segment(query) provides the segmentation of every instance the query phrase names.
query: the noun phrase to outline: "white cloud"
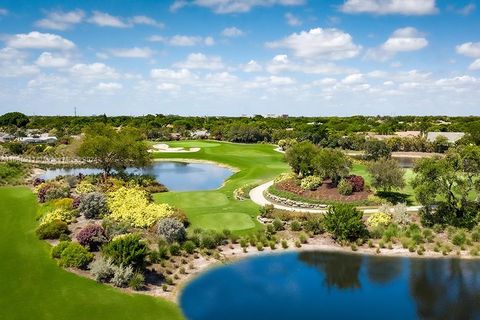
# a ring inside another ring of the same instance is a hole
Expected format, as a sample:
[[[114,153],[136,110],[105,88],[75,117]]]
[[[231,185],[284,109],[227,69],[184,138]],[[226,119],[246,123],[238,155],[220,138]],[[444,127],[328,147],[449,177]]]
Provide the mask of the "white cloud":
[[[181,88],[178,84],[170,83],[161,83],[157,85],[157,89],[163,91],[177,91],[181,89]]]
[[[74,25],[82,22],[84,17],[85,17],[85,13],[81,10],[77,9],[72,11],[67,12],[57,11],[48,12],[46,18],[36,21],[35,24],[36,26],[47,29],[62,30],[66,30]]]
[[[469,69],[472,70],[480,70],[480,58],[478,59],[476,59],[471,65],[470,63]]]
[[[175,67],[191,69],[208,69],[213,70],[218,69],[222,69],[225,67],[220,56],[207,56],[202,53],[193,53],[188,55],[187,59],[184,61],[178,62],[174,65]]]
[[[352,38],[349,34],[334,28],[324,29],[320,28],[316,28],[308,31],[303,31],[299,33],[295,33],[281,40],[267,43],[267,47],[274,48],[287,48],[292,50],[296,57],[312,59],[315,58],[323,58],[336,60],[352,58],[358,55],[361,49],[361,47],[353,43]]]
[[[59,68],[68,66],[70,64],[70,60],[67,58],[68,57],[55,55],[49,52],[43,52],[37,59],[35,62],[37,66],[44,67]]]
[[[293,26],[299,26],[303,23],[302,22],[299,18],[292,14],[292,13],[289,12],[285,14],[285,18],[288,25]]]
[[[306,63],[302,62],[291,62],[287,55],[282,54],[276,56],[268,63],[266,67],[267,71],[274,74],[278,73],[287,72],[299,72],[309,74],[335,74],[350,73],[356,71],[351,69],[338,66],[332,63],[319,63],[312,61]]]
[[[269,88],[272,86],[289,86],[295,84],[296,82],[295,80],[289,77],[274,76],[271,76],[267,77],[257,77],[251,82],[245,84],[245,87],[250,88]]]
[[[115,69],[106,65],[102,63],[95,63],[91,64],[76,64],[70,68],[70,73],[74,76],[83,78],[88,80],[93,79],[99,79],[118,78],[119,76]]]
[[[165,25],[161,22],[159,22],[151,18],[146,16],[141,15],[139,16],[133,16],[133,17],[129,19],[129,21],[131,24],[140,25],[145,25],[152,26],[160,28],[163,28],[164,26]]]
[[[343,80],[342,78],[342,83],[348,85],[355,84],[359,84],[364,83],[365,80],[363,74],[356,73],[358,74],[353,74],[346,76]]]
[[[185,80],[194,79],[198,77],[195,75],[187,69],[184,68],[179,70],[165,69],[152,69],[150,72],[150,76],[155,79],[158,79],[172,81],[181,81]]]
[[[242,68],[244,72],[250,73],[253,72],[259,72],[263,69],[261,65],[257,62],[254,60],[250,60],[249,62],[244,65],[243,66]]]
[[[479,58],[480,58],[480,42],[472,43],[474,42],[468,42],[457,46],[456,47],[457,54],[458,53],[468,57]]]
[[[428,40],[420,33],[415,28],[411,27],[407,27],[398,29],[391,35],[389,39],[378,48],[372,49],[367,52],[367,57],[378,60],[386,60],[392,58],[396,54],[400,52],[405,52],[416,51],[422,49],[428,45]]]
[[[105,26],[109,27],[124,28],[130,27],[130,25],[123,21],[120,17],[116,17],[111,15],[110,14],[97,11],[94,11],[92,16],[88,19],[88,22],[104,27]]]
[[[121,83],[113,82],[100,82],[96,87],[96,89],[103,91],[114,91],[119,90],[123,88],[123,86]]]
[[[147,38],[148,41],[153,42],[161,42],[168,45],[173,46],[185,47],[194,46],[200,45],[211,46],[215,44],[214,38],[209,36],[205,37],[195,36],[179,35],[175,35],[170,38],[156,35],[154,35]]]
[[[344,4],[341,7],[341,11],[348,13],[366,13],[382,15],[390,14],[413,15],[426,15],[438,13],[436,6],[435,0],[346,0]]]
[[[189,6],[196,6],[208,8],[219,14],[242,13],[248,12],[255,7],[270,7],[275,5],[292,6],[302,5],[307,1],[303,0],[194,0],[190,1],[182,0],[176,0],[170,7],[170,11],[176,11],[184,7]]]
[[[132,27],[135,25],[145,25],[163,28],[164,24],[153,19],[149,17],[141,15],[128,18],[124,18],[116,16],[111,15],[107,13],[98,11],[93,11],[92,15],[87,21],[90,23],[103,27],[127,28]]]
[[[236,27],[227,27],[229,28],[225,28],[222,32],[222,35],[226,37],[236,37],[243,36],[245,33],[241,30]]]
[[[9,38],[6,42],[9,47],[23,49],[57,49],[64,50],[73,49],[76,45],[71,41],[66,39],[58,35],[47,33],[42,33],[35,31],[33,31],[27,34],[17,34]]]
[[[110,54],[116,57],[127,58],[149,58],[153,56],[154,52],[154,51],[147,47],[135,47],[131,48],[125,48],[111,49],[109,50]]]
[[[462,15],[466,15],[465,16],[470,14],[474,12],[476,8],[476,5],[473,3],[471,3],[457,10],[457,14],[458,13]]]
[[[37,66],[28,64],[24,61],[27,56],[25,53],[13,48],[6,47],[1,49],[0,50],[0,77],[12,77],[29,76],[37,74],[40,70]]]

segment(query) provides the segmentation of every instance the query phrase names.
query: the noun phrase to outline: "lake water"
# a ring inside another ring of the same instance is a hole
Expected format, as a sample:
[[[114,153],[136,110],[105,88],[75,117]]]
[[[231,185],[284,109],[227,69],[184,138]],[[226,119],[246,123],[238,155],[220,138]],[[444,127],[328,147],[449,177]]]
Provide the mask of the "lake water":
[[[226,179],[233,173],[230,169],[213,164],[201,163],[166,162],[156,162],[151,166],[140,169],[130,168],[125,171],[130,173],[147,174],[154,176],[158,182],[163,183],[170,191],[183,191],[210,190],[219,188]],[[84,174],[84,175],[101,173],[102,170],[90,168],[60,168],[58,169],[49,169],[40,177],[44,179],[52,179],[60,176]]]
[[[480,261],[452,259],[419,259],[380,257],[338,253],[314,252],[268,255],[248,259],[209,271],[192,281],[184,290],[180,298],[181,308],[189,320],[240,320],[273,319],[277,320],[360,319],[480,319]]]

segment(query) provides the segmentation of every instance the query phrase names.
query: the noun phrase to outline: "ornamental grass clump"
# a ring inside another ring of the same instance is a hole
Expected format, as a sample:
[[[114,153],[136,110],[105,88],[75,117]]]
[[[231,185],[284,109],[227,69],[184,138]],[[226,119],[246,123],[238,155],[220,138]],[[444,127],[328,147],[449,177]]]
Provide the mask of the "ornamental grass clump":
[[[144,228],[152,226],[161,219],[172,216],[175,212],[173,208],[166,204],[157,204],[149,201],[148,193],[139,187],[122,187],[108,194],[108,206],[111,213],[109,216],[113,219],[122,222],[127,222],[136,227]]]
[[[108,206],[106,197],[102,193],[96,192],[90,192],[92,193],[83,194],[80,198],[80,202],[78,208],[79,212],[87,219],[94,219],[99,218],[108,213]]]
[[[102,247],[102,253],[106,258],[110,258],[115,265],[120,266],[132,266],[136,271],[145,267],[146,259],[149,253],[149,250],[146,244],[141,239],[139,235],[133,234],[127,234],[118,236]]]

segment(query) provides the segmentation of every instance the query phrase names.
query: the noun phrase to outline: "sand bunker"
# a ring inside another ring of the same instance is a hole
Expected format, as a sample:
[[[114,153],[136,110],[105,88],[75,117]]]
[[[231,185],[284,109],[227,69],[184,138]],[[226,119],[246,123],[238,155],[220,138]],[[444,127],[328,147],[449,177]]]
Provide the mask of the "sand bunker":
[[[157,144],[153,146],[153,149],[150,149],[149,152],[153,152],[172,153],[188,153],[197,152],[201,149],[196,147],[192,148],[189,148],[188,150],[182,147],[171,147],[166,144]]]

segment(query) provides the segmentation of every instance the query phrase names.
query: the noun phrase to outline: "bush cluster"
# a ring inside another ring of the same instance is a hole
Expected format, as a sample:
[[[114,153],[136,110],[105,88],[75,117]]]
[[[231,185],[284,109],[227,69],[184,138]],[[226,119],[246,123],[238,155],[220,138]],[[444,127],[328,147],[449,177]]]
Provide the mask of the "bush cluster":
[[[126,234],[118,236],[102,247],[102,253],[106,258],[110,258],[115,265],[120,266],[131,266],[137,270],[144,268],[149,251],[148,247],[141,239],[139,235],[135,234]]]
[[[323,179],[317,176],[307,176],[301,180],[301,184],[300,185],[303,189],[308,190],[314,191],[315,190],[322,185]]]
[[[107,242],[107,238],[106,238],[104,229],[100,226],[95,224],[89,224],[82,229],[76,236],[77,241],[82,245],[89,248],[90,250],[95,251],[104,243]]]
[[[174,218],[164,218],[159,221],[157,225],[157,234],[162,237],[168,242],[171,243],[175,242],[182,243],[186,238],[186,231],[183,223],[178,220]]]
[[[345,179],[341,179],[338,185],[338,191],[341,195],[348,196],[352,194],[353,192],[353,188],[351,183]]]
[[[60,220],[54,220],[46,223],[42,223],[36,230],[36,235],[41,239],[57,239],[62,235],[67,234],[69,233],[68,226],[66,223]]]
[[[78,209],[81,214],[87,219],[93,219],[98,218],[108,213],[108,206],[106,198],[102,193],[96,192],[89,193],[83,194],[80,198]]]

